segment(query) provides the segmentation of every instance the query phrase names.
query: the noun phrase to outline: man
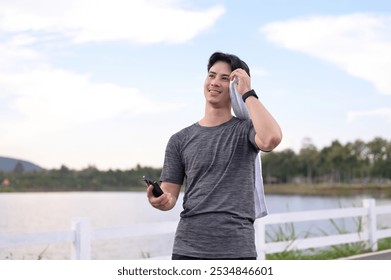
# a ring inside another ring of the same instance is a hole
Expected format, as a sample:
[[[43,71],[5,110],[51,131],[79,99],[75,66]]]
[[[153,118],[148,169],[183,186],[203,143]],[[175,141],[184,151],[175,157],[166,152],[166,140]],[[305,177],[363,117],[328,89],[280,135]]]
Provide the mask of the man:
[[[152,195],[152,186],[148,186],[147,193],[149,201],[153,207],[164,211],[172,209],[175,205],[182,185],[186,178],[186,186],[181,217],[176,233],[172,259],[256,259],[255,238],[253,223],[255,219],[254,202],[255,175],[254,162],[260,150],[271,151],[281,142],[282,134],[279,125],[258,99],[251,87],[250,73],[247,64],[234,55],[216,52],[209,59],[207,76],[204,83],[205,107],[205,116],[196,123],[178,132],[171,137],[167,145],[164,164],[160,180],[164,194],[157,198]],[[251,116],[251,120],[241,120],[231,115],[231,101],[229,93],[230,81],[236,80],[237,90],[242,96]]]

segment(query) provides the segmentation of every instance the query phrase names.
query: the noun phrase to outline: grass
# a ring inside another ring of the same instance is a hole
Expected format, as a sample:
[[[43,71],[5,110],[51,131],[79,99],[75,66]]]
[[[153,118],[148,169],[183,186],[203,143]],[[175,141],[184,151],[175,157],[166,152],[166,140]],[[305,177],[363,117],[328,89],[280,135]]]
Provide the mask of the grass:
[[[280,252],[281,253],[267,254],[266,257],[267,260],[329,260],[338,259],[360,254],[369,252],[369,250],[366,250],[363,243],[355,243],[351,244],[346,244],[338,246],[333,246],[329,249],[321,250],[317,250],[313,249],[304,251],[297,250]],[[287,235],[283,233],[282,228],[276,232],[278,237],[273,240],[273,242],[295,240],[294,230]],[[391,237],[378,240],[378,251],[386,250],[391,248]],[[46,248],[38,255],[37,260],[43,260],[43,255],[47,248]],[[142,258],[149,258],[151,255],[147,252],[142,252]],[[5,260],[13,260],[13,256],[11,252],[9,255],[5,257]],[[293,225],[289,225],[288,228],[294,229]]]
[[[41,251],[38,255],[36,260],[42,260],[44,259],[44,255],[46,251],[49,247],[51,245],[49,245]],[[13,260],[13,254],[11,251],[8,256],[5,257],[5,260]]]
[[[365,246],[364,242],[359,242],[335,246],[331,246],[326,249],[289,250],[289,244],[285,251],[266,255],[266,260],[327,260],[343,258],[359,254],[370,252]],[[338,187],[327,185],[316,185],[314,186],[301,184],[297,185],[291,185],[272,185],[272,188],[266,188],[265,191],[269,193],[288,194],[292,189],[295,194],[299,193],[313,195],[321,193],[331,195],[337,194],[329,192]],[[276,230],[274,227],[271,232],[266,232],[267,238],[273,242],[286,242],[291,241],[290,245],[299,238],[307,238],[312,235],[309,231],[302,233],[297,233],[293,223],[286,223],[283,227],[279,226]],[[391,237],[378,240],[378,251],[391,249]],[[362,232],[363,228],[362,219],[360,216],[359,218],[353,218],[356,224],[356,232]],[[334,220],[330,219],[330,222],[340,235],[348,232],[345,229],[338,226]],[[382,188],[391,190],[388,185],[381,187],[373,185],[369,185],[367,188],[375,190]],[[42,260],[48,247],[47,247],[37,256],[37,260]],[[150,258],[150,252],[142,252],[142,258]],[[5,259],[12,260],[13,256],[11,252]],[[359,189],[364,188],[361,184],[360,186],[353,186],[353,188]],[[323,231],[324,236],[328,234]],[[279,190],[274,192],[273,190]]]
[[[326,249],[290,250],[286,249],[285,251],[271,254],[266,254],[266,260],[327,260],[338,259],[370,252],[366,247],[364,242],[358,242],[356,243],[349,243],[335,246],[331,246]],[[267,233],[267,237],[273,242],[294,241],[298,239],[298,235],[292,222],[284,226],[285,230],[280,226],[276,229],[272,230],[272,233]],[[378,251],[389,249],[391,249],[391,237],[378,240]],[[348,232],[343,228],[339,227],[335,221],[331,219],[330,222],[340,235]],[[355,220],[357,227],[357,232],[362,232],[362,218],[356,218]],[[305,234],[304,238],[308,238],[311,234],[308,230]],[[324,236],[328,233],[323,232]]]
[[[265,184],[265,194],[293,195],[339,196],[348,196],[360,194],[367,194],[373,197],[391,197],[391,184],[387,183],[377,184],[372,183],[368,184],[294,184]],[[369,252],[365,247],[363,242],[346,244],[335,246],[331,246],[326,249],[294,250],[288,250],[288,248],[283,252],[275,253],[266,255],[266,259],[271,260],[325,260],[342,258]],[[285,224],[285,231],[281,226],[277,230],[273,230],[270,234],[266,233],[267,237],[273,242],[294,241],[299,238],[293,224]],[[378,240],[378,251],[391,249],[391,237]],[[363,227],[362,218],[355,218],[356,228],[356,232],[361,232]],[[329,220],[339,234],[348,233],[344,228],[340,228],[334,220]],[[308,232],[304,234],[306,238],[312,234]],[[324,231],[323,235],[328,235]]]
[[[346,244],[338,246],[333,246],[329,249],[326,249],[318,251],[313,250],[305,251],[287,251],[279,253],[271,254],[267,254],[266,257],[267,260],[330,260],[343,258],[351,256],[371,252],[364,248],[364,243],[353,243],[351,244]],[[386,250],[391,248],[391,238],[386,238],[378,241],[378,251]]]
[[[391,249],[391,237],[383,239],[381,239],[378,243],[378,250],[380,251],[384,250]]]

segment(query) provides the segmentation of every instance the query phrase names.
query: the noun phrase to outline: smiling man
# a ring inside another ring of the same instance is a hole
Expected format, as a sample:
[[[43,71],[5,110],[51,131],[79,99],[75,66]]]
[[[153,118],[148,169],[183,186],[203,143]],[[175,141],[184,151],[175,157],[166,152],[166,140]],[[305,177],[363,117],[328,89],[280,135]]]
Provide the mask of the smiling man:
[[[172,259],[256,259],[255,236],[253,224],[255,219],[254,201],[255,181],[255,172],[254,161],[260,151],[271,151],[281,142],[282,134],[279,125],[259,100],[251,86],[250,72],[247,64],[234,55],[217,52],[210,57],[208,64],[208,73],[204,83],[204,94],[206,102],[204,117],[196,123],[178,132],[171,137],[167,145],[164,164],[160,180],[164,194],[157,198],[152,195],[153,186],[149,186],[147,190],[148,199],[152,206],[163,211],[170,210],[175,206],[182,185],[185,181],[186,185],[180,221],[176,233]],[[231,115],[231,101],[229,93],[229,85],[235,79],[237,83],[237,90],[242,96],[251,116],[251,120],[241,120]]]

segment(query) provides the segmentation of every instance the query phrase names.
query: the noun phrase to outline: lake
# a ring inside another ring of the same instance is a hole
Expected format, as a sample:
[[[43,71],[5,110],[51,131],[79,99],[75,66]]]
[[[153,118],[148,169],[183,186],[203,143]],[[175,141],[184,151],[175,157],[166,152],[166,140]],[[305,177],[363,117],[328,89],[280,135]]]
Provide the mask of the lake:
[[[173,210],[166,212],[159,211],[151,207],[146,198],[146,194],[141,192],[51,192],[49,193],[0,193],[0,233],[41,232],[70,229],[72,218],[86,217],[90,219],[91,226],[95,228],[125,226],[137,223],[146,223],[164,221],[177,221],[181,210],[181,198]],[[125,238],[113,240],[93,241],[92,259],[139,259],[147,256],[170,255],[173,239],[173,234],[163,235],[164,236],[134,239]],[[360,206],[365,196],[345,197],[327,197],[282,195],[266,195],[270,215],[276,213]],[[0,248],[0,259],[36,259],[40,257],[44,259],[69,259],[71,244],[51,244],[47,245],[37,245],[20,248]],[[310,233],[316,235],[329,234],[341,229],[354,232],[357,228],[357,220],[352,218],[337,220],[338,230],[334,227],[330,221],[299,223],[295,224],[295,233],[300,234]],[[389,219],[379,219],[381,226],[391,227]],[[377,199],[376,204],[391,204],[391,199]],[[276,228],[271,228],[267,230],[272,236]]]

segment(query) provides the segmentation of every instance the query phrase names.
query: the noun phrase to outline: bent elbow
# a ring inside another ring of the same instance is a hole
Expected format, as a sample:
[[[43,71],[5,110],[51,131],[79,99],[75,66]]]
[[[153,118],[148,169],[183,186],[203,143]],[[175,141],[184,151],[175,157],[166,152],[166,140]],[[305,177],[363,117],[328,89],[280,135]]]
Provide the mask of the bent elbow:
[[[258,146],[261,151],[265,152],[269,152],[273,150],[281,143],[282,139],[282,134],[281,132],[272,135],[263,141],[259,141]]]
[[[281,133],[277,136],[273,137],[270,143],[270,146],[272,147],[272,151],[275,148],[281,143],[282,139],[282,135]]]

